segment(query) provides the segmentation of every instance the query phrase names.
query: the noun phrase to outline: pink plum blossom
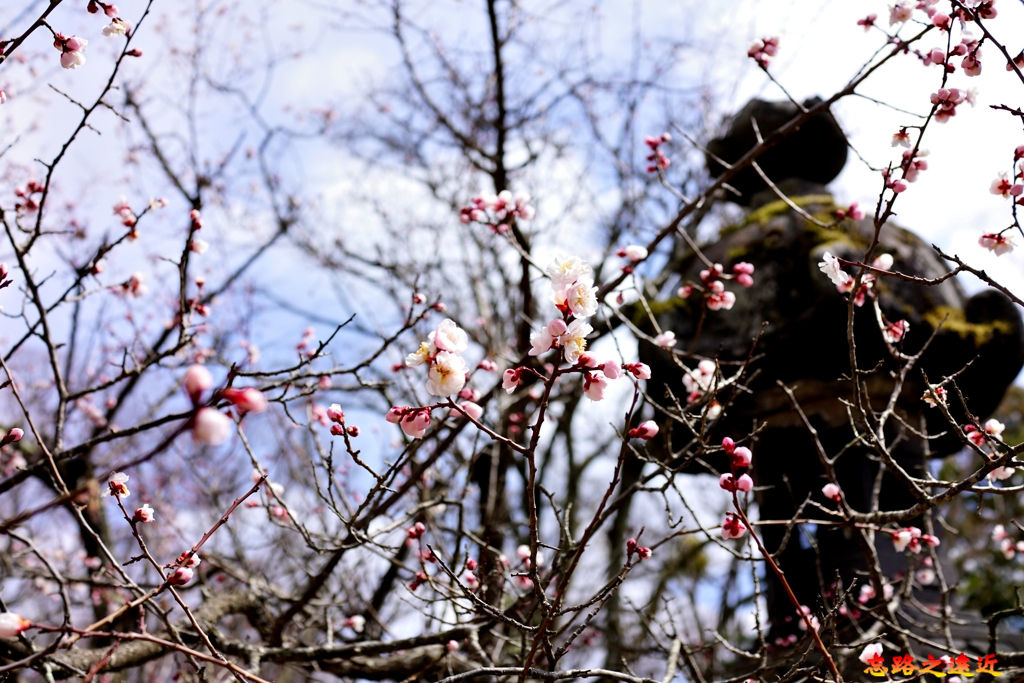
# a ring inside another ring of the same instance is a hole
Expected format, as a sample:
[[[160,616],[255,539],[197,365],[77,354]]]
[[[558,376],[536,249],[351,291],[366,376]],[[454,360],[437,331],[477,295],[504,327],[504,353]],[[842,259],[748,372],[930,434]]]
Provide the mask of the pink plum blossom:
[[[747,55],[756,61],[759,67],[766,70],[770,62],[770,58],[776,54],[779,42],[778,37],[767,37],[753,43],[748,50]]]
[[[62,67],[66,69],[74,69],[84,64],[86,60],[83,52],[88,42],[87,40],[76,36],[65,37],[61,34],[55,34],[54,46],[61,51],[60,62]]]
[[[564,255],[555,258],[548,266],[545,271],[552,281],[552,290],[557,291],[563,290],[581,278],[592,278],[593,274],[591,269],[587,264],[577,257]]]
[[[729,453],[730,457],[731,467],[738,469],[745,468],[750,466],[752,461],[752,453],[749,448],[741,446],[734,449]]]
[[[894,322],[888,323],[883,330],[883,336],[886,342],[890,344],[895,344],[901,341],[909,329],[909,323],[905,320],[901,320]]]
[[[429,337],[431,343],[436,350],[441,351],[445,351],[456,354],[464,353],[468,347],[468,336],[466,332],[457,326],[455,322],[448,318],[440,323],[438,327]]]
[[[1011,236],[1007,236],[1001,233],[985,233],[979,239],[979,245],[993,252],[998,256],[1008,253],[1015,247]]]
[[[661,348],[670,348],[676,345],[677,342],[674,331],[665,331],[658,334],[654,339],[654,343]]]
[[[722,525],[722,536],[726,539],[737,539],[742,537],[746,532],[746,527],[734,513],[727,513]]]
[[[999,195],[1005,198],[1018,197],[1024,190],[1024,185],[1017,183],[1011,183],[1006,174],[1003,174],[991,182],[990,191],[992,194]]]
[[[102,30],[103,36],[119,36],[126,35],[131,29],[131,25],[126,21],[115,16],[110,24],[106,25]]]

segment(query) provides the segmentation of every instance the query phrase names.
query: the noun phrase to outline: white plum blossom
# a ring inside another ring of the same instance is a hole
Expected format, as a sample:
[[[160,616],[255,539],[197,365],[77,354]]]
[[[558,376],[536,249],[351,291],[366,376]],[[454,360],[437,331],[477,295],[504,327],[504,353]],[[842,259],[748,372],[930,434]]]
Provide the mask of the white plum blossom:
[[[868,645],[865,647],[859,656],[859,660],[866,665],[871,661],[881,657],[883,650],[882,644],[877,642]]]
[[[447,319],[428,335],[428,340],[421,343],[417,350],[406,357],[405,362],[406,367],[415,367],[425,364],[429,365],[426,387],[427,392],[436,396],[451,396],[460,392],[466,384],[469,367],[465,360],[460,354],[468,349],[468,335],[454,321]]]
[[[625,258],[631,262],[636,263],[642,261],[648,257],[648,251],[645,247],[638,245],[630,245],[618,250],[617,255]]]
[[[107,25],[102,29],[103,36],[118,36],[125,35],[130,31],[131,27],[129,23],[122,19],[116,17]]]
[[[460,356],[447,351],[439,351],[435,356],[428,372],[428,379],[426,387],[427,392],[436,396],[451,396],[458,393],[465,386],[468,367],[465,360]]]
[[[546,272],[551,279],[553,291],[563,290],[581,278],[592,278],[593,274],[590,266],[576,256],[562,255],[554,259],[546,268]]]
[[[597,312],[598,303],[596,295],[597,288],[589,277],[581,277],[563,291],[555,295],[555,303],[567,307],[574,317],[581,318],[588,318]]]
[[[825,252],[822,258],[823,260],[818,264],[819,268],[833,283],[838,288],[845,288],[850,286],[853,282],[853,278],[843,270],[839,260],[829,252]]]
[[[433,354],[433,350],[428,342],[421,342],[421,343],[417,350],[407,355],[405,361],[405,365],[408,367],[417,367],[428,361]]]
[[[130,492],[127,486],[130,476],[122,472],[115,472],[110,476],[109,483],[110,495],[120,498],[125,498],[129,496]]]
[[[593,330],[592,326],[584,320],[579,319],[575,319],[568,325],[565,333],[559,337],[559,342],[563,348],[563,354],[566,361],[571,364],[575,364],[579,359],[580,355],[585,351],[587,343],[586,338]]]
[[[140,506],[142,507],[137,508],[133,516],[133,521],[141,523],[147,523],[152,522],[155,517],[155,510],[147,503]]]

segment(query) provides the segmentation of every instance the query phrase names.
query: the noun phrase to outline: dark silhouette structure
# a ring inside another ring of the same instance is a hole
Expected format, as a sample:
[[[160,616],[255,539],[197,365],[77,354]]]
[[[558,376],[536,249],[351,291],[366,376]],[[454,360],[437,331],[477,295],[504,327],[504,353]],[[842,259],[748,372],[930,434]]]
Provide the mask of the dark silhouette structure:
[[[756,163],[791,200],[785,203],[751,167],[732,177],[726,198],[751,209],[743,222],[724,231],[719,240],[702,251],[709,260],[726,266],[745,260],[755,265],[755,287],[738,291],[735,305],[730,311],[708,311],[699,295],[652,304],[659,328],[674,331],[680,345],[672,352],[641,341],[641,356],[654,370],[648,393],[667,413],[683,414],[677,429],[664,429],[667,462],[690,471],[730,471],[725,457],[686,462],[682,454],[693,451],[694,433],[703,428],[705,444],[753,433],[755,494],[761,520],[788,520],[801,515],[820,519],[824,512],[806,506],[809,500],[835,510],[820,490],[829,480],[818,448],[834,461],[834,476],[848,505],[860,512],[905,510],[935,491],[908,481],[926,475],[928,458],[947,456],[964,447],[959,426],[988,418],[1024,363],[1024,327],[1014,303],[993,289],[968,298],[955,278],[928,285],[880,273],[862,307],[854,307],[849,329],[849,295],[841,293],[817,267],[825,251],[859,264],[885,253],[893,255],[893,270],[920,278],[938,279],[949,271],[928,243],[906,230],[887,224],[877,231],[873,219],[837,219],[839,208],[823,186],[838,174],[846,160],[846,139],[834,117],[825,109],[759,156]],[[845,526],[774,525],[759,526],[759,534],[782,568],[799,601],[819,614],[843,592],[869,580],[860,532]],[[758,141],[754,123],[763,138],[802,114],[794,104],[753,100],[732,121],[727,133],[709,144],[708,168],[714,175],[743,157]],[[741,371],[739,382],[717,390],[715,397],[725,409],[713,423],[683,425],[686,401],[683,364],[691,368],[698,359],[714,359],[727,377]],[[766,572],[770,643],[787,643],[801,629],[793,604],[771,572]],[[883,572],[891,582],[907,571],[907,561],[884,532],[875,537]],[[944,380],[948,410],[959,427],[951,427],[942,409],[929,406],[923,395]],[[906,320],[910,329],[898,344],[886,344],[875,305],[885,323]],[[678,272],[683,281],[696,281],[704,263],[692,254],[682,259]],[[919,518],[901,524],[923,526],[926,520]],[[907,357],[917,357],[907,373]],[[638,323],[652,331],[649,319]]]

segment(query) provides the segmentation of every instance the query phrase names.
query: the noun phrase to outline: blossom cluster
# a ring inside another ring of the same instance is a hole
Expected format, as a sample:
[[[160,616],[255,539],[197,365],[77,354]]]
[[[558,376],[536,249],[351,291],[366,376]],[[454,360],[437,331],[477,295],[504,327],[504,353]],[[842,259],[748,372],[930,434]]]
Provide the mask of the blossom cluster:
[[[842,264],[838,258],[826,251],[818,264],[819,270],[827,276],[841,293],[849,293],[853,291],[856,279],[842,268]],[[899,343],[909,330],[909,324],[905,319],[893,322],[883,321],[882,330],[883,337],[887,343],[893,344]],[[854,295],[854,304],[859,307],[863,305],[868,294],[872,292],[877,278],[873,272],[867,272],[862,275],[860,285]],[[886,253],[872,260],[871,267],[878,270],[887,271],[891,270],[893,265],[893,257]]]
[[[752,453],[749,448],[736,445],[733,439],[725,437],[722,442],[722,448],[730,459],[730,472],[720,475],[719,484],[721,488],[731,493],[752,491],[753,486],[753,480],[745,471],[752,464]],[[723,520],[721,532],[724,539],[734,539],[742,537],[746,532],[746,527],[737,513],[728,512]]]
[[[754,42],[748,50],[747,56],[754,60],[760,68],[765,69],[769,66],[770,60],[777,52],[779,41],[778,37],[767,37]]]
[[[529,356],[539,356],[557,347],[566,362],[580,369],[583,373],[584,393],[587,398],[594,401],[602,400],[610,381],[621,377],[624,371],[639,379],[650,379],[650,368],[642,363],[628,363],[622,366],[615,360],[601,361],[587,352],[587,336],[594,330],[587,319],[596,313],[598,308],[597,292],[591,267],[576,256],[558,256],[545,268],[552,287],[552,300],[560,315],[531,334]],[[503,374],[502,385],[506,392],[511,394],[517,389],[523,378],[524,368],[508,368]]]
[[[476,391],[467,387],[468,365],[462,355],[468,348],[468,335],[453,320],[445,319],[428,335],[427,340],[422,342],[417,350],[407,355],[404,367],[428,366],[426,389],[429,394],[441,397],[457,396],[462,400],[453,411],[454,416],[465,415],[477,420],[484,410],[475,402],[479,397]],[[425,434],[431,423],[432,406],[413,407],[396,405],[391,407],[385,416],[386,421],[399,425],[403,432],[411,438],[420,438]],[[482,361],[479,367],[483,369],[494,369],[493,361]]]
[[[695,292],[700,292],[703,296],[705,306],[711,311],[730,310],[735,303],[736,297],[734,293],[725,289],[724,280],[733,280],[738,284],[746,288],[752,287],[754,283],[753,277],[754,267],[750,262],[738,262],[732,266],[732,274],[726,274],[723,266],[717,262],[699,272],[700,284],[688,283],[680,287],[676,294],[684,299],[688,298]]]
[[[427,340],[422,342],[417,350],[407,355],[405,362],[407,367],[416,367],[426,364],[428,368],[426,389],[429,394],[441,397],[451,396],[459,393],[465,385],[469,368],[462,354],[468,349],[468,335],[453,320],[445,319],[434,331],[429,334]]]
[[[980,427],[975,424],[968,424],[963,427],[963,431],[971,443],[991,460],[998,458],[999,454],[995,446],[1001,442],[1002,434],[1006,425],[993,418],[988,420]],[[987,478],[991,481],[1006,480],[1016,472],[1014,467],[1000,466],[988,473]]]
[[[646,136],[643,141],[651,151],[646,158],[648,165],[645,170],[649,173],[667,170],[671,164],[671,160],[660,150],[662,144],[671,141],[671,136],[667,131],[658,136]]]
[[[941,543],[936,536],[923,533],[919,527],[910,526],[889,532],[892,539],[894,548],[898,552],[909,551],[918,555],[925,546],[936,547]]]
[[[530,196],[525,193],[517,193],[513,195],[510,191],[504,190],[496,195],[482,194],[472,198],[469,205],[460,208],[460,221],[464,224],[477,223],[486,225],[496,233],[506,233],[516,219],[528,221],[533,218],[535,211],[530,203]]]
[[[998,524],[993,527],[992,535],[992,540],[999,544],[1000,550],[1006,559],[1012,559],[1017,553],[1024,554],[1024,540],[1019,540],[1015,542],[1010,536],[1003,524]]]
[[[85,63],[86,59],[83,53],[88,43],[86,39],[75,36],[65,36],[57,32],[54,36],[53,46],[61,52],[60,59],[61,66],[66,69],[73,69],[77,68]]]
[[[197,410],[192,420],[192,434],[197,442],[212,445],[220,444],[228,438],[233,424],[231,418],[215,408],[204,405]],[[267,400],[260,390],[254,387],[236,388],[228,387],[219,391],[214,397],[224,398],[233,405],[240,415],[265,412],[269,406]],[[186,371],[182,381],[182,385],[194,408],[200,406],[204,394],[212,388],[214,383],[212,376],[205,366],[193,363]]]

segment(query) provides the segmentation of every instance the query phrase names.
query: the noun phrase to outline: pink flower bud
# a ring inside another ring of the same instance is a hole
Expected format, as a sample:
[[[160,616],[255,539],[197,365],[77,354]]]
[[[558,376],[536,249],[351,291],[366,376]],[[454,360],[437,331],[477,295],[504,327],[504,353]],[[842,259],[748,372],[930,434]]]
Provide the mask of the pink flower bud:
[[[753,486],[753,479],[747,474],[741,474],[736,481],[736,489],[741,492],[748,492],[752,490]]]
[[[242,389],[228,388],[222,390],[221,396],[231,402],[238,409],[240,413],[261,413],[267,410],[268,403],[262,392],[253,387],[240,388]]]
[[[745,468],[750,466],[752,459],[752,453],[747,447],[735,447],[731,454],[731,465],[735,468]]]
[[[24,431],[20,428],[15,427],[10,429],[0,441],[0,445],[5,445],[18,442],[24,437]]]
[[[618,362],[610,360],[604,363],[601,367],[603,374],[608,378],[613,380],[618,378],[621,374],[622,370]]]
[[[398,424],[402,421],[403,417],[410,408],[407,406],[392,406],[388,411],[385,416],[386,421],[394,424]]]
[[[232,424],[232,420],[214,408],[204,407],[199,410],[194,418],[193,431],[193,438],[198,442],[210,445],[217,445],[227,440],[230,435]]]
[[[514,392],[521,382],[521,372],[519,368],[510,368],[504,371],[502,381],[502,386],[505,391],[510,394]]]
[[[483,412],[483,408],[479,404],[469,401],[459,403],[460,408],[471,418],[475,420],[479,420]]]
[[[327,408],[326,412],[327,418],[333,422],[340,423],[345,421],[344,413],[339,404],[333,403]]]
[[[652,420],[647,420],[636,427],[629,430],[628,434],[630,438],[637,438],[647,440],[654,438],[659,432],[659,426]]]
[[[167,578],[167,583],[171,585],[180,586],[185,585],[191,581],[194,575],[193,569],[188,567],[176,567]]]
[[[419,410],[405,414],[400,423],[400,427],[405,434],[411,438],[421,438],[430,426],[431,418],[429,410]]]
[[[637,379],[641,379],[646,380],[651,378],[651,371],[649,366],[643,363],[638,362],[636,363],[629,363],[622,366]]]
[[[335,436],[340,436],[345,433],[345,429],[343,425],[335,423],[331,425],[330,429],[330,433]]]
[[[10,612],[2,612],[0,615],[0,638],[14,638],[32,626],[30,622],[18,614]]]
[[[133,521],[140,523],[147,523],[152,522],[155,516],[155,512],[151,506],[147,503],[141,507],[137,508],[133,516]]]
[[[839,486],[834,483],[828,483],[822,487],[822,492],[825,497],[839,502],[841,499],[841,490]]]
[[[567,325],[563,319],[554,319],[547,326],[547,330],[550,335],[554,337],[558,337],[564,334],[567,330]]]
[[[203,393],[208,390],[213,386],[213,379],[211,373],[202,365],[194,364],[187,369],[183,379],[183,386],[194,406],[197,405]]]

